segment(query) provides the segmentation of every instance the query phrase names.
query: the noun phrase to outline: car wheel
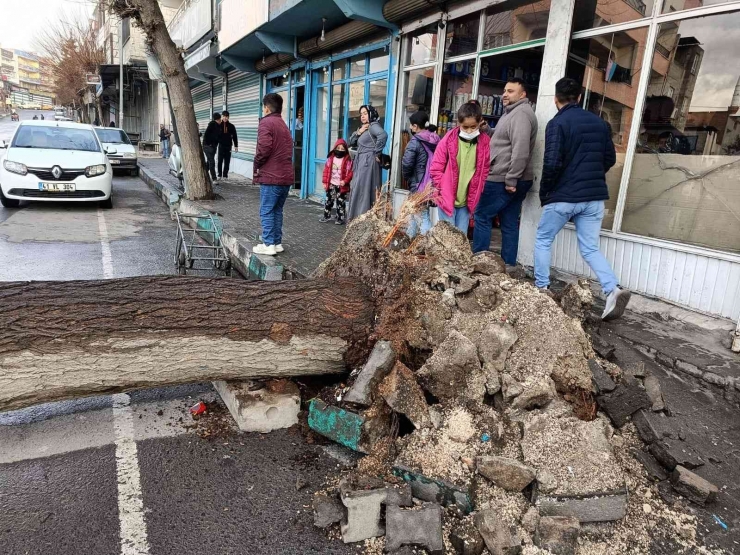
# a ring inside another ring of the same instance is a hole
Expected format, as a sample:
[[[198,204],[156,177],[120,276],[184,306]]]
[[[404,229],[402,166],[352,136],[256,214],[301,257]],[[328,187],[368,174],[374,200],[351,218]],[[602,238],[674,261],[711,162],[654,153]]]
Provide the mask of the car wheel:
[[[0,187],[0,203],[3,207],[8,208],[14,208],[19,207],[20,201],[16,199],[10,199],[6,198],[2,191]]]
[[[130,171],[130,175],[135,177],[139,175],[139,169],[137,168],[135,168]]]
[[[107,199],[99,202],[99,205],[101,209],[112,209],[113,207],[112,199],[112,195]]]

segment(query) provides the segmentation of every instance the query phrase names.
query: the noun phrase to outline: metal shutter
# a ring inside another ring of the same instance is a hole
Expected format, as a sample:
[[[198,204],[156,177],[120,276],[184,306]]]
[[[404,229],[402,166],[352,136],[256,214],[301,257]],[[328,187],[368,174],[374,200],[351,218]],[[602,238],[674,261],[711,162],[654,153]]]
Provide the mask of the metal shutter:
[[[205,131],[206,128],[211,118],[211,83],[202,83],[191,89],[196,119],[201,131]]]
[[[214,110],[219,112],[223,110],[224,102],[223,96],[224,90],[224,77],[217,77],[213,79],[213,104]]]
[[[228,73],[227,100],[227,109],[230,114],[230,121],[236,127],[239,144],[239,152],[233,155],[253,162],[256,149],[257,129],[260,115],[260,94],[261,74],[247,73],[235,70]]]

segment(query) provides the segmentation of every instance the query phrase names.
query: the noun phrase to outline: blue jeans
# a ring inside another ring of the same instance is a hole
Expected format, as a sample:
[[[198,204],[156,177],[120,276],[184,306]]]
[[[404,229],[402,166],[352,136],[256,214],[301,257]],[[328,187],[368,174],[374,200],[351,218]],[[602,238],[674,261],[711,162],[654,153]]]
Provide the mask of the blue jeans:
[[[264,244],[268,246],[282,244],[283,209],[284,205],[289,193],[291,185],[266,185],[262,184],[260,187],[260,216],[262,228],[262,237]]]
[[[490,250],[492,220],[498,213],[500,221],[502,237],[501,255],[506,265],[515,265],[517,260],[519,237],[519,220],[522,204],[533,183],[531,180],[526,181],[518,180],[516,192],[510,193],[505,190],[505,183],[499,182],[486,181],[484,189],[474,215],[475,223],[472,249],[474,253]]]
[[[458,208],[454,208],[452,216],[448,216],[442,209],[438,209],[438,213],[439,221],[445,221],[453,225],[459,229],[465,234],[468,232],[470,217],[469,211],[467,207],[462,207]]]
[[[426,235],[432,226],[430,215],[430,209],[426,207],[421,210],[421,212],[413,215],[409,222],[406,233],[408,237],[413,239],[419,233],[422,235]]]
[[[599,234],[604,213],[604,201],[592,201],[576,203],[555,202],[545,206],[539,223],[535,244],[534,262],[535,266],[535,286],[540,287],[546,287],[551,283],[549,278],[551,255],[551,246],[556,236],[568,221],[572,219],[575,225],[579,248],[581,255],[599,279],[603,291],[606,296],[618,285],[618,281],[609,263],[599,250]]]
[[[161,142],[162,157],[164,158],[168,158],[170,154],[170,143],[169,139],[162,139]]]

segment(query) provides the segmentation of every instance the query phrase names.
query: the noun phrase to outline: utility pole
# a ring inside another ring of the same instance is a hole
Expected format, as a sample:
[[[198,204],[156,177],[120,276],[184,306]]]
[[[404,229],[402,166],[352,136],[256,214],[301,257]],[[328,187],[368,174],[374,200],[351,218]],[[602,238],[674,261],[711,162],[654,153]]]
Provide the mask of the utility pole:
[[[120,19],[119,40],[119,119],[118,123],[120,128],[124,129],[123,118],[124,114],[123,105],[124,98],[123,91],[124,86],[123,81],[123,18]]]

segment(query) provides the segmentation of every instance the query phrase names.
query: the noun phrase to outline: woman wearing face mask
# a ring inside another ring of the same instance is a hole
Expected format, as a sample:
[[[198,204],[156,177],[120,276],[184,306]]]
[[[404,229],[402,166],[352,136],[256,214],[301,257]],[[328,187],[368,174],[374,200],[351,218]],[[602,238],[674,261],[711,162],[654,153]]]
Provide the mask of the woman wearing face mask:
[[[436,132],[436,126],[429,123],[429,116],[423,111],[417,111],[409,117],[412,138],[407,145],[402,161],[402,174],[409,184],[409,189],[411,193],[423,192],[430,183],[430,168],[433,156],[440,139]],[[428,206],[424,206],[420,213],[414,215],[408,225],[406,233],[411,238],[415,237],[418,231],[424,236],[431,227],[430,215]]]
[[[379,122],[378,112],[370,105],[364,105],[359,108],[362,125],[351,137],[349,142],[350,146],[358,148],[353,165],[354,170],[351,185],[351,192],[347,217],[349,222],[368,211],[374,205],[377,191],[381,188],[381,175],[380,156],[387,141],[388,136]]]
[[[331,220],[331,212],[336,202],[336,225],[343,225],[345,221],[345,198],[350,189],[350,184],[352,177],[352,162],[348,152],[347,143],[342,139],[338,139],[328,157],[323,174],[323,183],[326,193],[326,199],[323,216],[320,221],[327,222]]]
[[[482,119],[481,107],[475,100],[462,105],[457,112],[458,126],[448,132],[438,145],[435,152],[430,170],[431,181],[438,192],[436,199],[439,210],[439,219],[451,223],[466,234],[469,226],[470,215],[474,213],[482,192],[490,163],[490,138],[479,131]]]

